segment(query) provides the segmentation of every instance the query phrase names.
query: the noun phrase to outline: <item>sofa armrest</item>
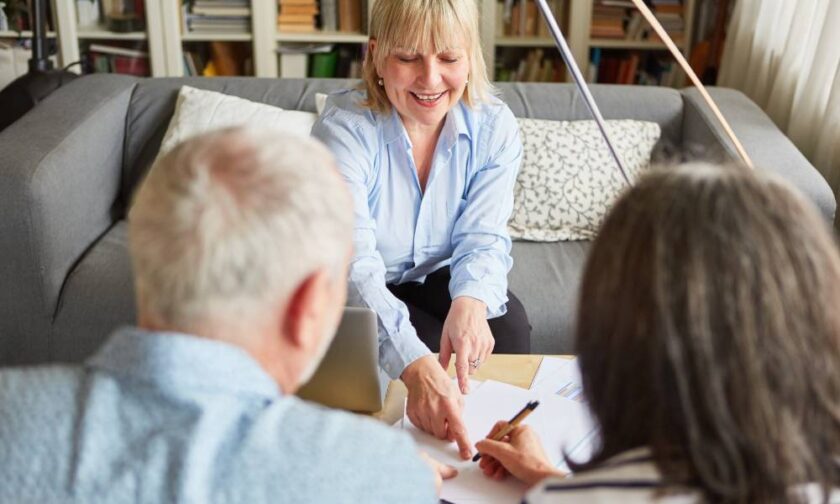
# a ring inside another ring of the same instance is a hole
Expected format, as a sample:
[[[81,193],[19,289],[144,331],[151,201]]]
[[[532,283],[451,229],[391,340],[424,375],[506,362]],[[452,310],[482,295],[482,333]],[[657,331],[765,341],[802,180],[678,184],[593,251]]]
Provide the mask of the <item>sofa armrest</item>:
[[[125,120],[132,92],[137,79],[123,76],[80,78],[57,91],[0,134],[0,292],[0,364],[23,363],[50,359],[50,330],[62,287],[69,273],[88,248],[113,224],[112,207],[117,196],[123,159]]]
[[[722,88],[710,88],[709,92],[727,119],[758,170],[776,173],[794,185],[813,202],[828,222],[833,222],[837,203],[827,182],[818,171],[762,110],[740,91]],[[684,102],[683,127],[683,142],[689,152],[696,151],[702,146],[704,158],[719,159],[723,157],[733,160],[740,160],[735,147],[696,89],[690,88],[682,91]]]

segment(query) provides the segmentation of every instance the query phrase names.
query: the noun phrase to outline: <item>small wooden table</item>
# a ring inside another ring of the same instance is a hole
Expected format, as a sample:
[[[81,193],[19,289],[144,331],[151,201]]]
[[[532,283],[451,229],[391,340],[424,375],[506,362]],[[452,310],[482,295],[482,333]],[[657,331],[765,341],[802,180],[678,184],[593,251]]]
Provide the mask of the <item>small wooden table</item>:
[[[527,389],[531,386],[533,379],[541,363],[544,356],[540,355],[518,355],[492,354],[471,378],[477,380],[494,380]],[[383,409],[372,416],[391,425],[401,419],[404,413],[404,405],[407,393],[404,384],[398,380],[394,380],[389,385],[384,402]],[[454,355],[448,371],[451,376],[455,377],[454,362]],[[564,358],[573,358],[570,356],[560,356]]]

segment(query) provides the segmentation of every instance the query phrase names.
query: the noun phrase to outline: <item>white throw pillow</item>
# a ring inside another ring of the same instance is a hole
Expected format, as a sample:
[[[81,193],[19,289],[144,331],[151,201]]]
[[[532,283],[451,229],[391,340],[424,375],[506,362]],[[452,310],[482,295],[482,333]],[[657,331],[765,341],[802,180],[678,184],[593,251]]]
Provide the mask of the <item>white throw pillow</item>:
[[[512,238],[532,241],[589,240],[594,238],[605,216],[626,185],[594,121],[556,121],[518,118],[524,151],[522,163],[514,191],[514,208],[508,227]],[[652,150],[662,134],[659,125],[655,123],[630,120],[607,120],[607,130],[625,164],[631,180],[635,180],[643,169],[649,167]]]
[[[202,133],[234,126],[243,126],[264,127],[308,137],[317,115],[310,112],[288,110],[212,91],[203,90],[183,85],[179,92],[174,113],[164,137],[158,156],[159,157],[186,139]]]
[[[316,93],[315,97],[316,107],[317,113],[319,116],[323,114],[326,105],[326,101],[328,97],[328,93]]]

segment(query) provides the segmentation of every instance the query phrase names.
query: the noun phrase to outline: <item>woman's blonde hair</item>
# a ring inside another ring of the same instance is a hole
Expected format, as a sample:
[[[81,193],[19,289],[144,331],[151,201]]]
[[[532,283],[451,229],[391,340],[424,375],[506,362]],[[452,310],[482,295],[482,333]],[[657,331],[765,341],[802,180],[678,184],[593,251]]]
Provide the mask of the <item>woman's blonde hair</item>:
[[[377,66],[382,65],[394,49],[399,48],[419,51],[429,47],[438,53],[465,43],[470,66],[469,79],[462,99],[469,106],[488,99],[495,92],[487,74],[487,70],[481,47],[479,29],[479,16],[475,0],[375,0],[370,17],[370,38],[377,42],[376,51],[367,50],[363,67],[363,88],[367,93],[367,98],[363,105],[378,113],[391,113],[391,104],[383,87],[378,84]]]

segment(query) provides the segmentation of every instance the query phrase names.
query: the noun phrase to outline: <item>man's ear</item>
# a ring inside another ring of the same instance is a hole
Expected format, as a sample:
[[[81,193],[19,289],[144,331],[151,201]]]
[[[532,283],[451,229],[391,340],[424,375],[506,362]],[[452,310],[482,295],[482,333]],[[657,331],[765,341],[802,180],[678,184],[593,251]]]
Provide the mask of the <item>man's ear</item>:
[[[328,302],[329,274],[326,269],[319,269],[303,279],[289,298],[283,319],[283,333],[289,344],[299,348],[305,348],[317,342],[317,337],[313,342],[313,335],[317,336],[320,329],[320,323]]]

